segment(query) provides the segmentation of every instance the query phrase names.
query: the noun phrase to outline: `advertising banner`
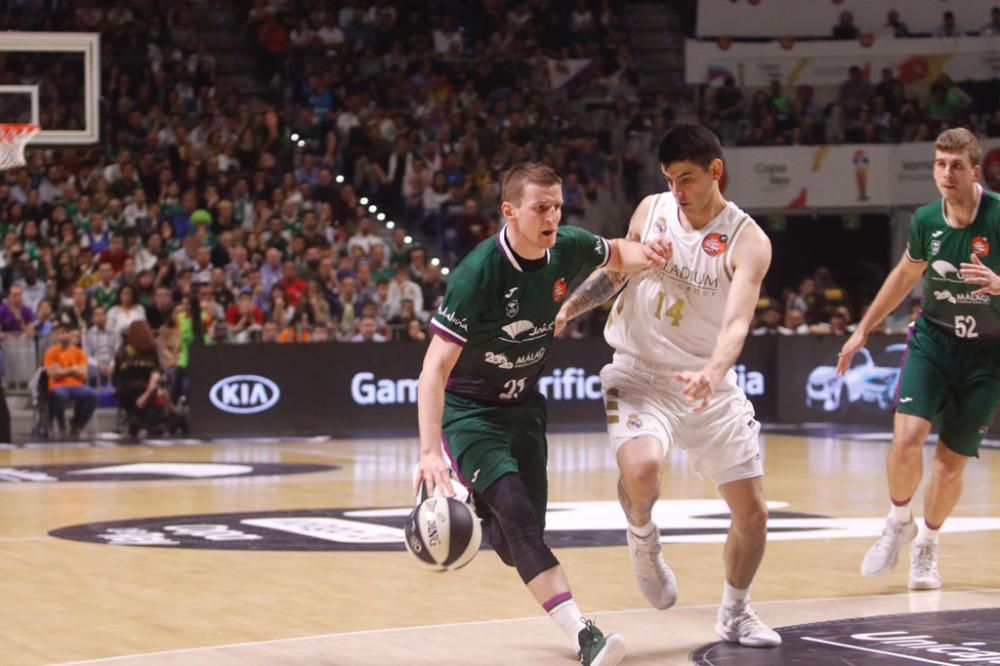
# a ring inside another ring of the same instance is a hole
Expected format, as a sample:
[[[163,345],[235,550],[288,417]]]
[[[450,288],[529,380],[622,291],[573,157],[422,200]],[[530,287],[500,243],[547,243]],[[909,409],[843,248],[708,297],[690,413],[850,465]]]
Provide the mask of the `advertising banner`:
[[[885,206],[894,205],[894,194],[890,185],[892,181],[893,147],[874,145],[841,145],[808,147],[730,148],[725,153],[728,175],[725,196],[745,208],[777,208],[788,209],[826,207]],[[928,200],[926,194],[921,201]]]
[[[859,144],[827,146],[764,147],[731,147],[725,149],[726,177],[724,195],[746,209],[776,209],[917,206],[931,202],[940,196],[933,182],[933,142],[892,145]],[[982,181],[987,190],[1000,190],[1000,139],[984,139],[982,143]]]
[[[833,336],[791,336],[781,340],[780,361],[777,365],[778,382],[781,388],[781,398],[777,417],[784,423],[828,422],[891,427],[891,417],[905,344],[905,335],[872,336],[867,347],[856,354],[845,376],[836,375],[837,358],[845,338]]]
[[[400,431],[410,427],[416,435],[416,400],[417,380],[424,350],[423,345],[318,343],[291,345],[254,344],[191,347],[191,428],[196,436],[327,434],[342,437],[363,430]]]
[[[325,434],[340,437],[386,433],[417,435],[417,383],[425,346],[405,343],[353,344],[330,343],[295,345],[230,345],[192,348],[191,371],[191,428],[196,436],[311,435]],[[538,387],[546,396],[551,427],[602,427],[605,420],[599,372],[611,359],[611,350],[600,337],[580,340],[557,340]],[[768,419],[774,416],[775,392],[770,388],[775,349],[775,339],[749,339],[736,369],[737,377],[754,404],[759,418]]]
[[[191,426],[194,434],[201,437],[322,435],[352,437],[387,435],[417,436],[417,382],[425,346],[405,343],[363,344],[330,343],[293,345],[230,345],[192,348]],[[738,382],[753,403],[759,421],[792,424],[826,422],[890,429],[905,340],[904,335],[872,336],[867,347],[856,355],[845,377],[835,373],[836,359],[845,338],[834,336],[765,336],[748,338],[735,369]],[[547,397],[550,429],[603,429],[605,418],[599,374],[602,366],[611,360],[611,351],[600,337],[580,340],[556,340],[539,387]]]

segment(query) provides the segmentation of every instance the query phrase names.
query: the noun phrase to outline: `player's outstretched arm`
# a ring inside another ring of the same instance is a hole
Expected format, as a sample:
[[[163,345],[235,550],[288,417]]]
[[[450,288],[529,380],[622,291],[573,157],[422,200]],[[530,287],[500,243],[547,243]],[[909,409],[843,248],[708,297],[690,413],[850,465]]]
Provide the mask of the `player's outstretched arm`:
[[[438,335],[434,335],[426,351],[418,386],[418,413],[420,444],[420,459],[413,489],[414,495],[418,495],[420,480],[426,482],[427,493],[432,496],[437,488],[447,496],[453,496],[454,492],[450,480],[449,468],[442,455],[441,440],[441,426],[446,382],[462,351],[462,347]]]
[[[566,301],[557,315],[555,332],[557,336],[567,323],[575,317],[601,306],[623,288],[628,281],[629,273],[649,267],[649,253],[666,262],[671,258],[672,248],[668,242],[659,241],[649,246],[643,246],[640,242],[642,234],[654,197],[648,195],[636,208],[631,218],[625,239],[614,239],[610,241],[611,256],[607,266],[594,271],[588,278]],[[634,261],[635,265],[628,263]]]
[[[685,385],[683,392],[698,412],[706,407],[717,385],[737,360],[742,349],[751,324],[763,281],[771,261],[771,243],[758,225],[751,223],[742,234],[734,250],[733,261],[734,270],[732,282],[724,308],[722,328],[712,353],[706,365],[698,371],[677,373],[674,378]]]
[[[608,300],[628,282],[628,274],[620,271],[610,271],[603,267],[593,272],[588,278],[571,296],[564,304],[557,315],[555,322],[555,335],[559,335],[562,330],[568,322],[577,316],[600,306]]]
[[[651,268],[663,268],[672,257],[672,246],[670,242],[660,238],[645,244],[626,238],[609,240],[611,255],[607,267],[611,271],[630,273],[639,272]]]
[[[855,331],[844,344],[838,356],[837,373],[842,375],[846,372],[854,355],[866,345],[870,331],[882,321],[889,313],[893,311],[912,290],[922,277],[926,267],[926,262],[914,260],[906,253],[887,277],[865,315],[859,323]]]

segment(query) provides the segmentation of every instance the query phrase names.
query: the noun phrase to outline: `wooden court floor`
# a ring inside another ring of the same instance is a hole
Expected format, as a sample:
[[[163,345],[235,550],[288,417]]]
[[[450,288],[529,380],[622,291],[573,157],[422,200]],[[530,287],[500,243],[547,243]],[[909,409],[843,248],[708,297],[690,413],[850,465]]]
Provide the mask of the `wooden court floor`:
[[[302,441],[0,451],[0,467],[69,464],[111,465],[154,462],[240,464],[299,463],[340,466],[333,470],[283,476],[155,481],[0,483],[0,590],[0,664],[104,663],[113,664],[571,664],[574,657],[558,629],[539,610],[513,572],[485,550],[466,569],[442,575],[426,570],[405,552],[286,552],[259,550],[204,550],[105,545],[53,538],[49,530],[76,524],[166,516],[322,509],[401,509],[410,504],[409,481],[418,453],[413,438],[342,441]],[[861,557],[879,531],[887,500],[884,479],[885,442],[831,437],[764,434],[767,491],[775,529],[752,595],[760,615],[774,627],[826,619],[923,610],[1000,606],[1000,576],[995,555],[1000,546],[1000,451],[987,450],[968,467],[964,497],[942,536],[941,572],[946,586],[942,592],[906,593],[906,563],[885,579],[863,579],[858,572]],[[555,551],[568,573],[578,602],[605,630],[623,633],[630,650],[626,664],[682,664],[692,649],[713,641],[714,612],[722,587],[720,511],[714,488],[688,471],[682,454],[670,454],[657,516],[660,526],[685,532],[666,539],[665,553],[680,582],[679,606],[664,612],[646,608],[633,580],[624,546],[564,547]],[[602,433],[550,436],[550,530],[563,537],[597,543],[606,528],[616,534],[625,526],[616,502],[614,464]]]

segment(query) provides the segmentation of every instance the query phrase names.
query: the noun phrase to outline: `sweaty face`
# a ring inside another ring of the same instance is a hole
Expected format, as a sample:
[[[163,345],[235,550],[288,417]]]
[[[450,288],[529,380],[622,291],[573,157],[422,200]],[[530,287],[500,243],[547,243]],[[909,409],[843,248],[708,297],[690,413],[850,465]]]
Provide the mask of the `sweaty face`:
[[[563,201],[561,185],[544,186],[528,183],[525,187],[519,206],[509,202],[504,203],[504,213],[518,234],[533,248],[546,249],[553,247],[556,241],[556,233],[561,217]]]
[[[948,151],[936,150],[933,171],[935,183],[942,197],[947,201],[954,201],[969,194],[973,189],[980,176],[980,169],[978,165],[973,165],[967,151]]]
[[[710,207],[714,197],[716,184],[721,177],[723,166],[721,160],[713,160],[706,168],[690,161],[672,162],[663,171],[664,175],[670,188],[682,210],[687,214],[696,214]]]

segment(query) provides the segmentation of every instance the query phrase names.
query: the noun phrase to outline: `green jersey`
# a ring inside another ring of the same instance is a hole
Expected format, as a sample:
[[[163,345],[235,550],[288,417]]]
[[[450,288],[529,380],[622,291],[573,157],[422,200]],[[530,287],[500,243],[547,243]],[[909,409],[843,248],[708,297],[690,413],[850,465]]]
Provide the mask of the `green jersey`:
[[[958,338],[983,338],[1000,336],[1000,308],[995,297],[988,295],[971,295],[980,285],[964,284],[959,273],[959,264],[970,261],[973,254],[995,272],[1000,273],[1000,195],[980,189],[980,196],[971,224],[963,228],[954,228],[947,224],[944,212],[944,203],[941,199],[917,209],[911,221],[906,251],[909,259],[928,263],[924,291],[923,316],[935,324],[946,329]]]
[[[556,244],[540,261],[526,261],[515,255],[507,239],[506,228],[477,246],[450,274],[446,296],[430,323],[431,329],[446,339],[462,346],[463,350],[448,380],[446,389],[454,394],[489,403],[514,403],[524,401],[533,395],[552,341],[556,316],[568,292],[569,283],[582,271],[604,266],[610,258],[610,246],[607,240],[577,227],[558,227]]]

